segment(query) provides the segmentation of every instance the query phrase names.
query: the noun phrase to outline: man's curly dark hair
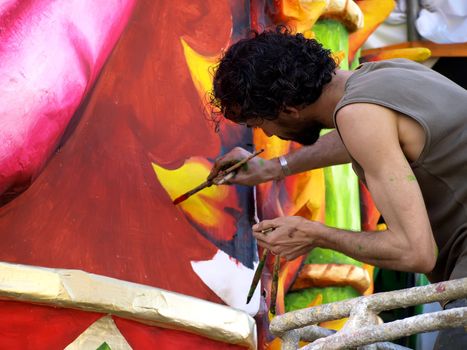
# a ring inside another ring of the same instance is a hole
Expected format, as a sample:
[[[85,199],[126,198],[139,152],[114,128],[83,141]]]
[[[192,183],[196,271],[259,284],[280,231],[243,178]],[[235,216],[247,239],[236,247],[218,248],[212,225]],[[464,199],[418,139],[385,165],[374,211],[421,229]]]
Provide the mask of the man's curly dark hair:
[[[307,39],[301,34],[292,34],[290,30],[282,25],[273,30],[265,31],[261,33],[252,32],[252,37],[238,41],[227,50],[221,59],[214,74],[213,89],[210,102],[216,110],[227,118],[237,123],[242,123],[251,118],[276,119],[285,106],[298,107],[314,103],[320,96],[325,84],[329,83],[336,68],[336,64],[329,51],[314,39]]]

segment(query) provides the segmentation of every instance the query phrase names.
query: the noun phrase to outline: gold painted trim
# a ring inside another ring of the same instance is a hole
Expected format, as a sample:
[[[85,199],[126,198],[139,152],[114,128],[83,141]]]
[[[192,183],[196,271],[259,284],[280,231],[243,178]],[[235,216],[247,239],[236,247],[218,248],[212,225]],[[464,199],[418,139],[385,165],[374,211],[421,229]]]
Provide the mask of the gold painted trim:
[[[55,269],[0,262],[0,298],[35,303],[57,307],[71,308],[80,310],[97,312],[114,315],[146,324],[189,332],[222,342],[243,346],[253,349],[257,348],[256,324],[254,319],[245,312],[204,300],[157,288],[89,273],[79,270]]]
[[[106,315],[96,321],[90,326],[71,343],[64,350],[98,349],[104,342],[113,350],[133,350],[127,341],[121,333],[110,315]]]

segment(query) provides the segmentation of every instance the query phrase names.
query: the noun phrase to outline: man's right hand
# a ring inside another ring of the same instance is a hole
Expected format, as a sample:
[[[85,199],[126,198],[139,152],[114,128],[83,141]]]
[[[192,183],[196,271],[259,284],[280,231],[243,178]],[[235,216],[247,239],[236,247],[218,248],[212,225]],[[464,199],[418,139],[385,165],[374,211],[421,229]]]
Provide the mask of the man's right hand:
[[[234,177],[228,180],[228,183],[235,184],[247,185],[251,186],[272,180],[282,178],[282,170],[278,160],[276,159],[266,160],[257,156],[248,161],[248,162],[239,169]],[[213,180],[215,184],[222,176],[222,170],[224,170],[241,160],[251,155],[251,153],[244,149],[239,147],[236,147],[226,154],[217,159],[208,177],[208,180]]]

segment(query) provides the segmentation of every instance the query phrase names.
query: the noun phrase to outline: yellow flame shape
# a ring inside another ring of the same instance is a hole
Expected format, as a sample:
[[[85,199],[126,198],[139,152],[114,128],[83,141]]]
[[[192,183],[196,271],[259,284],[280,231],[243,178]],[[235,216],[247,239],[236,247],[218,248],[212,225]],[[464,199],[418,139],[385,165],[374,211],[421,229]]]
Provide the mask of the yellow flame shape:
[[[210,162],[203,158],[197,157],[193,157],[185,162],[183,166],[177,169],[173,170],[166,169],[152,162],[153,168],[159,181],[169,195],[172,200],[195,187],[205,181],[210,171],[211,166]],[[213,186],[206,188],[177,205],[198,223],[210,228],[218,227],[221,223],[224,213],[221,206],[216,206],[216,203],[220,203],[228,196],[230,188],[226,186]]]
[[[214,69],[220,57],[220,54],[210,57],[208,57],[201,55],[191,48],[186,41],[182,38],[180,38],[184,53],[187,64],[194,84],[197,91],[202,101],[205,102],[207,92],[211,91],[212,87],[212,82]]]

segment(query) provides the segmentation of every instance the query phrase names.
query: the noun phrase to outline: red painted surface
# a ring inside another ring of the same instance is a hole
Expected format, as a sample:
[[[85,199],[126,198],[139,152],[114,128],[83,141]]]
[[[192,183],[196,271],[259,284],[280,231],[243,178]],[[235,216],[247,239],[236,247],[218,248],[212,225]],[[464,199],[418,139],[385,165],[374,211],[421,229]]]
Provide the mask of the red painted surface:
[[[0,301],[0,349],[29,349],[40,350],[63,349],[71,343],[93,323],[103,316],[102,314],[66,309],[54,308],[24,303],[9,301]]]
[[[181,165],[186,158],[192,156],[215,157],[219,152],[219,137],[204,118],[197,93],[193,86],[179,41],[181,36],[201,53],[212,54],[228,42],[231,25],[227,3],[216,1],[190,1],[181,2],[139,2],[129,24],[107,63],[103,72],[83,110],[79,123],[61,150],[55,155],[35,182],[19,197],[0,209],[1,248],[0,260],[49,267],[78,268],[86,271],[155,286],[214,301],[221,302],[191,270],[190,261],[209,259],[215,254],[217,248],[197,233],[178,208],[174,206],[158,182],[151,165],[155,162],[166,167]],[[187,137],[187,130],[198,137]]]
[[[115,322],[120,331],[124,334],[131,347],[135,350],[157,349],[164,350],[178,349],[197,350],[225,349],[234,350],[247,349],[236,345],[226,344],[204,338],[197,335],[179,331],[163,329],[157,327],[142,325],[132,321],[114,317]]]
[[[95,51],[83,41],[83,51],[77,50],[81,83],[72,103],[58,105],[56,113],[49,110],[31,111],[33,125],[46,125],[29,131],[32,142],[42,142],[48,150],[29,153],[30,163],[25,163],[19,155],[15,160],[20,164],[33,164],[29,171],[12,178],[6,187],[20,193],[37,176],[34,182],[20,195],[0,208],[0,261],[59,268],[72,268],[153,286],[216,302],[223,303],[200,279],[192,270],[190,261],[209,260],[219,248],[203,237],[178,207],[174,206],[155,176],[151,162],[170,169],[179,168],[188,157],[216,158],[221,152],[221,138],[206,119],[186,62],[180,41],[181,37],[201,55],[213,56],[229,43],[232,27],[231,7],[228,1],[210,0],[187,0],[183,1],[138,1],[125,29],[93,87],[92,83],[101,66],[87,59]],[[185,335],[175,332],[146,327],[119,321],[123,334],[142,350],[148,344],[166,344],[168,348],[186,347]],[[37,341],[50,342],[50,337],[66,332],[67,322],[58,323],[47,332],[49,312],[36,312],[31,320],[26,316],[33,308],[26,304],[17,306],[17,323],[8,329],[27,330],[34,327],[43,328]],[[231,346],[188,334],[186,341],[194,341],[197,349],[236,348]],[[6,154],[27,150],[39,150],[39,146],[30,147],[20,139]],[[61,116],[71,116],[85,91],[90,91],[69,125]],[[38,176],[38,172],[56,145],[66,125],[68,129],[56,151]],[[232,211],[240,211],[234,195],[221,204]],[[52,120],[59,124],[52,135],[42,132]],[[125,25],[125,18],[106,18],[117,28]],[[67,87],[58,80],[50,92],[56,94]],[[27,96],[10,86],[20,97],[14,109],[21,110],[21,103]],[[95,315],[90,313],[88,320],[79,324],[80,334]],[[56,310],[65,320],[71,311]],[[0,338],[24,340],[0,333]],[[70,59],[70,71],[76,70],[75,61]],[[69,36],[71,44],[83,38]],[[60,51],[48,52],[46,46],[45,53],[60,56]],[[42,115],[47,116],[45,124],[39,124]],[[24,18],[17,15],[15,24]],[[10,309],[5,308],[5,321]],[[15,117],[10,127],[14,129]],[[69,81],[75,83],[73,76]]]

